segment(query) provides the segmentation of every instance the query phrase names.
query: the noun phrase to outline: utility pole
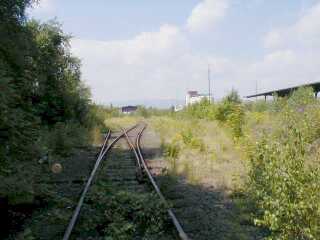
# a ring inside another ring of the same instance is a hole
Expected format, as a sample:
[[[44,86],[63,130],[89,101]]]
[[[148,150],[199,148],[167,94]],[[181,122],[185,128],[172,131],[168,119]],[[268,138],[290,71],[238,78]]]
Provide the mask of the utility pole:
[[[256,92],[256,95],[258,94],[258,80],[256,80],[256,90],[255,88]],[[257,102],[257,98],[259,97],[256,96],[256,100]]]
[[[210,77],[211,73],[210,69],[210,65],[208,65],[208,89],[209,101],[211,102],[212,101],[211,94],[211,78]]]

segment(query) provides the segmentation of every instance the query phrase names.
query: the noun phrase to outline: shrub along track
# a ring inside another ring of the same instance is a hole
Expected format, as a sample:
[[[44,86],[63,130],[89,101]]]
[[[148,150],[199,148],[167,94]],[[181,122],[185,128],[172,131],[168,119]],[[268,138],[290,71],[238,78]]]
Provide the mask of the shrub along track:
[[[146,124],[139,124],[129,129],[125,130],[117,136],[109,132],[100,151],[97,161],[86,184],[64,235],[63,239],[86,239],[89,237],[94,237],[98,239],[103,236],[109,236],[111,233],[111,239],[176,239],[179,237],[184,240],[188,239],[177,219],[172,211],[168,206],[151,174],[143,158],[140,146],[140,139],[146,127]],[[134,209],[125,209],[126,215],[118,217],[119,213],[114,210],[125,211],[120,208],[132,208]],[[136,200],[131,204],[134,206],[126,206],[131,197]],[[116,202],[116,205],[109,205],[108,201]],[[156,193],[150,194],[152,187]],[[112,137],[114,139],[109,145],[108,142]],[[92,189],[88,190],[93,182]],[[163,221],[163,215],[167,216]],[[107,160],[103,160],[107,155]],[[148,203],[152,205],[148,207]]]

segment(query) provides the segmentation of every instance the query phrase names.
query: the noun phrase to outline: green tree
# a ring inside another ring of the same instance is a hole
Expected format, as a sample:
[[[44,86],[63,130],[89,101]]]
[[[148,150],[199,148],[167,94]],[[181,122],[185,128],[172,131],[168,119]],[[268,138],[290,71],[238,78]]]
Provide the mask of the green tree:
[[[69,47],[70,36],[66,35],[62,32],[61,27],[57,22],[53,21],[43,24],[34,20],[28,23],[27,27],[31,31],[36,42],[38,55],[35,63],[37,73],[35,94],[33,98],[33,103],[42,122],[49,125],[53,125],[58,122],[64,122],[72,120],[78,120],[81,124],[85,123],[86,116],[89,110],[90,96],[90,91],[81,83],[80,61],[71,55]]]
[[[33,196],[34,177],[41,169],[37,163],[41,153],[41,148],[45,143],[44,139],[52,136],[75,137],[75,132],[83,126],[88,127],[90,116],[90,90],[81,82],[80,61],[71,55],[69,44],[70,36],[64,34],[59,24],[53,21],[42,24],[34,20],[30,21],[25,17],[25,9],[35,2],[30,0],[2,0],[0,4],[0,196],[12,198],[15,203],[22,197]],[[45,137],[41,137],[44,130],[49,132]],[[66,134],[50,134],[59,131]],[[48,143],[47,148],[56,148]]]

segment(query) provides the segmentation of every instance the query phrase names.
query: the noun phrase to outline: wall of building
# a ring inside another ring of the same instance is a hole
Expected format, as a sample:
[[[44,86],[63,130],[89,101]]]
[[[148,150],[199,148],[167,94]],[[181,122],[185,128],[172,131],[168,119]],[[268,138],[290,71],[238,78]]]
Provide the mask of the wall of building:
[[[198,103],[200,103],[202,100],[206,99],[210,101],[210,97],[208,95],[192,94],[187,94],[186,97],[186,106],[191,105]]]

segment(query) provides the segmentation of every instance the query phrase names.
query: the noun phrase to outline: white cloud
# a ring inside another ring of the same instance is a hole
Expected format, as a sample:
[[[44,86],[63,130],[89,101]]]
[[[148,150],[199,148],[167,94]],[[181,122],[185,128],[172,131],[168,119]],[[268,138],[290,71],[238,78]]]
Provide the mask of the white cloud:
[[[308,82],[320,81],[320,69],[318,65],[320,52],[320,20],[320,3],[318,3],[305,12],[295,23],[286,27],[275,29],[267,34],[264,39],[264,45],[269,52],[264,57],[262,61],[252,64],[250,68],[251,77],[254,77],[264,84],[263,90],[268,90],[302,84]]]
[[[214,65],[213,74],[220,74],[224,69],[228,67],[228,61],[225,59],[218,59],[212,56],[200,56],[194,53],[190,41],[182,28],[172,25],[162,25],[157,32],[143,32],[131,39],[116,41],[100,41],[77,39],[73,39],[71,43],[73,53],[81,58],[83,63],[83,76],[92,90],[94,99],[99,102],[109,102],[113,100],[118,101],[122,99],[126,100],[143,98],[148,99],[167,99],[178,98],[182,99],[187,89],[207,90],[207,69],[208,61]],[[213,23],[218,19],[222,17],[218,12],[225,8],[225,3],[221,0],[212,1],[204,0],[204,6],[198,5],[188,21],[192,26],[192,30],[197,30]],[[208,13],[202,8],[209,7]],[[195,18],[202,17],[200,21]],[[204,13],[206,16],[199,16]]]
[[[319,22],[320,16],[320,2],[314,6],[303,15],[297,22],[290,26],[283,28],[273,30],[268,33],[264,39],[264,43],[265,47],[270,48],[281,48],[290,46],[293,47],[304,47],[309,46],[313,47],[316,45],[320,46],[320,20]]]
[[[71,44],[73,53],[82,58],[84,78],[92,89],[95,101],[105,103],[122,100],[147,99],[167,99],[178,98],[183,99],[186,89],[192,89],[203,91],[207,91],[207,67],[209,62],[211,66],[213,85],[215,96],[219,98],[223,96],[233,87],[239,90],[241,95],[254,94],[257,80],[259,91],[271,90],[295,85],[320,80],[320,69],[318,65],[320,52],[320,45],[317,41],[320,31],[319,24],[316,20],[320,18],[320,4],[315,5],[291,26],[284,27],[270,32],[265,38],[266,54],[256,61],[247,62],[243,60],[228,59],[211,55],[200,55],[195,51],[190,33],[207,30],[216,24],[219,19],[223,17],[227,8],[227,2],[220,0],[205,0],[194,8],[187,22],[187,29],[191,32],[185,32],[183,28],[172,25],[164,25],[154,32],[143,32],[128,40],[112,41],[101,41],[78,39],[73,39]]]
[[[238,74],[247,89],[242,88],[244,93],[247,94],[251,83],[251,93],[254,93],[255,81],[258,81],[259,88],[259,92],[289,87],[307,83],[319,81],[320,71],[317,65],[316,57],[314,55],[306,54],[302,55],[291,50],[279,50],[266,55],[262,60],[248,65],[245,69],[246,70],[238,73]],[[243,82],[247,81],[247,83]]]
[[[264,46],[267,48],[275,48],[277,46],[281,46],[283,44],[283,40],[281,35],[279,31],[275,31],[275,30],[268,33],[267,34],[264,39]]]
[[[228,7],[228,4],[226,0],[205,0],[201,2],[192,10],[192,12],[187,21],[187,29],[191,32],[202,32],[210,30],[218,23],[218,21],[222,19],[225,15],[226,11]]]
[[[97,41],[91,40],[73,39],[71,43],[73,54],[82,57],[84,78],[92,89],[94,100],[101,102],[105,102],[118,101],[122,99],[131,100],[142,98],[149,99],[163,99],[182,98],[186,89],[191,88],[202,90],[206,89],[207,85],[207,65],[210,61],[214,67],[213,72],[219,74],[227,67],[228,63],[225,59],[208,58],[199,56],[193,53],[188,40],[181,30],[175,26],[163,25],[158,32],[150,32],[142,33],[130,40],[116,41]]]

